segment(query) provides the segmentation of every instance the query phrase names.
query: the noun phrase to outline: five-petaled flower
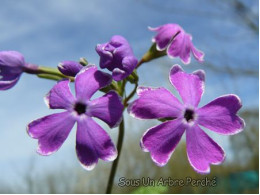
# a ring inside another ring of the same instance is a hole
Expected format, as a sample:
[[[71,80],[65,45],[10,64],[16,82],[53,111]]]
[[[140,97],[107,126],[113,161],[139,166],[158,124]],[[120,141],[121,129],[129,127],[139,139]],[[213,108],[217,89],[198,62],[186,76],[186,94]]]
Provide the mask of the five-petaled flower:
[[[22,54],[16,51],[1,51],[0,54],[0,90],[5,90],[9,89],[15,85],[18,81],[23,71],[23,69],[26,65],[24,58]]]
[[[179,57],[185,65],[190,63],[190,53],[191,51],[193,55],[199,62],[203,62],[204,53],[199,50],[195,48],[192,42],[192,36],[184,31],[178,24],[173,24],[169,23],[171,24],[167,24],[154,28],[148,27],[152,31],[156,31],[158,34],[151,40],[156,43],[156,46],[157,50],[161,51],[166,50],[168,56],[173,58],[175,57]]]
[[[100,66],[103,70],[105,68],[112,72],[112,76],[115,81],[119,81],[122,80],[131,74],[135,68],[138,62],[134,55],[131,47],[128,42],[124,37],[118,35],[114,35],[108,43],[100,44],[97,45],[96,50],[100,57]]]
[[[28,134],[33,138],[38,139],[38,148],[37,152],[43,155],[49,155],[58,150],[66,139],[74,125],[77,121],[76,146],[76,150],[78,158],[84,168],[91,171],[97,163],[99,158],[106,161],[113,161],[117,156],[117,151],[108,134],[104,131],[102,127],[95,122],[92,118],[93,116],[102,120],[112,128],[118,125],[122,116],[123,108],[119,95],[115,92],[111,91],[99,98],[93,100],[89,100],[95,92],[111,83],[112,79],[110,75],[101,71],[97,70],[97,67],[93,65],[85,66],[76,76],[75,81],[75,87],[76,97],[73,96],[69,87],[69,80],[62,80],[55,85],[46,96],[46,101],[51,109],[65,109],[65,112],[58,113],[49,115],[31,122],[28,126],[27,129]]]
[[[159,119],[163,118],[172,119],[152,128],[148,129],[141,139],[141,146],[144,151],[150,152],[152,160],[159,166],[164,166],[168,161],[171,155],[174,151],[183,134],[186,129],[187,154],[190,163],[195,170],[200,173],[210,173],[210,164],[220,164],[224,159],[224,150],[215,142],[202,130],[200,126],[204,126],[210,130],[220,134],[229,135],[235,134],[243,130],[244,126],[244,120],[235,114],[241,107],[241,101],[237,96],[232,94],[219,97],[201,108],[197,108],[204,90],[204,84],[205,76],[203,71],[199,70],[191,74],[185,73],[179,65],[174,65],[171,70],[169,78],[171,83],[179,93],[183,101],[183,104],[172,94],[164,88],[159,88],[139,87],[138,92],[139,98],[132,103],[128,108],[131,115],[140,119]]]

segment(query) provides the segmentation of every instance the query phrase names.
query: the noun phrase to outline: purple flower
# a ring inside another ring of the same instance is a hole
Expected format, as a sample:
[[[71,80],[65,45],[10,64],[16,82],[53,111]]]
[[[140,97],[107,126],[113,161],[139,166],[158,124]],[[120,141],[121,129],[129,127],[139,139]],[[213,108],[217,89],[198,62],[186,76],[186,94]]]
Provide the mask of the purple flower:
[[[75,77],[78,72],[80,72],[80,71],[83,67],[80,63],[73,61],[64,61],[60,63],[59,62],[58,68],[60,72],[67,76],[70,76]]]
[[[23,67],[25,67],[25,63],[23,55],[21,53],[14,51],[1,51],[0,54],[0,90],[5,90],[9,89],[15,85],[18,81],[23,71]]]
[[[166,88],[159,88],[139,87],[137,91],[139,98],[132,103],[128,109],[131,115],[140,119],[157,119],[166,118],[175,120],[169,120],[157,126],[148,129],[141,139],[141,146],[144,151],[150,152],[152,160],[159,166],[164,166],[168,161],[175,149],[186,129],[187,151],[189,162],[196,171],[200,173],[210,173],[210,164],[219,164],[223,161],[225,156],[222,148],[215,142],[202,130],[200,126],[204,126],[212,131],[225,135],[230,135],[235,134],[243,130],[244,126],[244,120],[235,114],[241,107],[241,100],[235,95],[231,94],[219,97],[201,108],[197,108],[204,91],[204,84],[205,76],[203,71],[199,70],[191,74],[184,73],[179,65],[174,65],[171,70],[169,78],[171,83],[177,90],[183,101],[182,103],[172,94]]]
[[[111,83],[112,79],[110,75],[98,70],[96,66],[92,65],[83,68],[77,75],[75,79],[75,87],[76,97],[73,96],[69,87],[69,80],[62,80],[55,85],[46,96],[46,102],[51,109],[65,109],[64,112],[49,115],[33,121],[28,125],[27,130],[28,134],[33,138],[38,139],[38,148],[37,152],[42,155],[49,155],[57,151],[61,146],[68,136],[76,121],[77,122],[76,145],[76,150],[78,158],[84,168],[90,170],[94,168],[97,163],[99,158],[106,161],[113,161],[117,156],[117,151],[108,134],[104,131],[102,127],[95,122],[92,118],[93,116],[102,120],[112,128],[118,125],[122,116],[123,108],[120,98],[116,92],[111,91],[99,98],[93,100],[89,100],[95,92]]]
[[[131,74],[135,68],[138,62],[134,55],[132,50],[128,42],[124,37],[118,35],[114,35],[108,43],[100,44],[97,45],[96,50],[100,57],[100,66],[103,70],[105,68],[112,72],[112,76],[115,81],[119,81],[122,80]]]
[[[152,31],[157,31],[157,35],[151,40],[157,44],[156,47],[159,51],[167,50],[167,52],[168,56],[173,58],[175,57],[179,57],[185,65],[190,63],[190,53],[191,51],[193,55],[199,62],[203,62],[204,53],[199,50],[195,48],[192,42],[192,36],[184,31],[178,24],[167,24],[154,28],[148,28]]]

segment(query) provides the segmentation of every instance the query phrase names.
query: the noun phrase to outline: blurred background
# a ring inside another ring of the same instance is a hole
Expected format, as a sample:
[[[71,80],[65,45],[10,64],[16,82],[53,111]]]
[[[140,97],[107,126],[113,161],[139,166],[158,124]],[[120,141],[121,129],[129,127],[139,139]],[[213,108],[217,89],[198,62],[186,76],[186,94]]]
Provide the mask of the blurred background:
[[[199,69],[204,69],[206,73],[206,88],[200,106],[204,105],[215,98],[223,94],[234,93],[241,97],[243,106],[239,113],[246,121],[246,128],[242,133],[232,136],[217,135],[206,130],[209,135],[225,149],[226,159],[222,165],[216,166],[211,166],[211,173],[207,175],[198,175],[189,165],[186,153],[185,135],[175,151],[166,167],[157,167],[152,161],[149,154],[142,152],[139,146],[139,141],[145,130],[159,123],[157,120],[141,121],[131,118],[126,112],[126,134],[118,170],[116,175],[113,192],[120,193],[258,193],[259,173],[259,114],[258,110],[259,88],[258,68],[259,38],[259,2],[255,0],[187,0],[177,1],[167,0],[163,1],[149,0],[94,0],[61,0],[51,1],[29,0],[25,1],[1,0],[0,15],[0,50],[16,50],[23,53],[27,62],[54,67],[62,60],[77,60],[81,57],[86,57],[89,62],[98,64],[99,59],[95,49],[96,44],[106,42],[115,34],[122,35],[127,38],[133,48],[135,55],[140,59],[151,45],[151,39],[155,33],[148,31],[147,26],[155,27],[167,23],[178,23],[189,33],[193,35],[193,44],[205,53],[205,63],[199,64],[193,58],[189,66],[182,65],[185,71],[190,72]],[[59,151],[51,156],[45,157],[36,154],[37,141],[30,138],[26,132],[26,125],[32,120],[56,112],[48,109],[43,100],[44,95],[51,89],[55,82],[24,74],[16,86],[9,91],[0,91],[0,193],[104,193],[112,163],[100,161],[94,170],[89,172],[82,169],[76,158],[75,147],[75,128]],[[188,176],[194,178],[217,178],[217,185],[213,187],[194,187],[190,186],[180,187],[119,187],[118,182],[121,177],[132,179],[147,177],[157,180],[161,178],[184,179]],[[162,86],[167,88],[176,94],[168,79],[169,70],[174,63],[182,64],[180,60],[163,57],[143,65],[137,70],[140,78],[140,85],[157,87]],[[118,133],[117,128],[110,130],[104,123],[100,122],[116,142]],[[127,86],[127,91],[131,90],[133,86]],[[96,96],[102,95],[97,92]]]

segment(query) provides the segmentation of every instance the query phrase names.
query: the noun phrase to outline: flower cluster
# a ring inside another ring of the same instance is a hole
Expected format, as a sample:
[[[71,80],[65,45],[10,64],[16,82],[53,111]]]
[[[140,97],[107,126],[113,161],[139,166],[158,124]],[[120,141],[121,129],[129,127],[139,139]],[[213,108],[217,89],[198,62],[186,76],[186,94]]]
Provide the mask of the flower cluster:
[[[100,68],[109,70],[111,75],[100,70],[94,65],[87,65],[88,62],[62,61],[55,70],[26,63],[21,53],[13,51],[0,51],[0,90],[5,90],[14,86],[23,72],[37,75],[41,77],[59,80],[46,96],[45,100],[50,109],[63,109],[63,112],[52,114],[33,121],[27,127],[28,134],[33,138],[38,140],[38,147],[37,152],[42,155],[49,155],[57,151],[66,140],[74,125],[77,124],[76,141],[76,151],[78,159],[85,169],[90,170],[94,168],[100,158],[105,161],[113,161],[119,153],[108,134],[93,118],[97,118],[103,121],[111,128],[117,127],[120,123],[123,116],[123,112],[129,101],[136,91],[136,87],[126,98],[125,85],[129,81],[137,86],[137,80],[131,80],[131,76],[136,75],[131,73],[143,63],[155,58],[155,56],[146,61],[142,59],[138,62],[128,41],[123,36],[115,35],[106,43],[96,45],[96,51],[100,58],[99,64]],[[202,126],[219,134],[230,135],[235,134],[243,130],[245,123],[237,114],[242,105],[240,99],[235,95],[231,94],[219,97],[202,107],[198,106],[204,90],[205,73],[201,69],[190,74],[186,73],[179,65],[174,65],[170,71],[169,80],[179,93],[182,102],[165,88],[138,87],[137,92],[139,97],[128,106],[128,112],[133,116],[140,119],[157,119],[166,121],[159,125],[148,129],[141,139],[141,147],[143,151],[150,152],[152,160],[159,166],[166,165],[185,131],[186,132],[187,152],[189,162],[196,172],[203,174],[210,173],[210,164],[220,164],[225,158],[223,149],[203,131]],[[191,35],[187,34],[178,24],[166,24],[149,30],[157,32],[156,36],[152,39],[154,51],[163,51],[157,57],[163,56],[166,52],[169,57],[179,57],[185,65],[191,62],[190,52],[197,60],[202,63],[204,54],[193,45]],[[90,99],[99,90],[107,93],[96,99]],[[75,81],[75,97],[71,91],[69,85],[71,81]]]

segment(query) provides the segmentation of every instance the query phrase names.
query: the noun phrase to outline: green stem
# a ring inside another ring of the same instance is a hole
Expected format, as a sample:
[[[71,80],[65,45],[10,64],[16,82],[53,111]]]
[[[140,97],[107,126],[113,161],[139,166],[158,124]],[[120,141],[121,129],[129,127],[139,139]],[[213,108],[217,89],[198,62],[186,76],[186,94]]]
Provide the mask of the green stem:
[[[127,80],[124,79],[122,82],[119,92],[119,94],[122,98],[124,96],[125,88],[125,87]]]
[[[63,79],[63,77],[55,76],[57,75],[43,74],[37,74],[38,77],[41,78],[47,79],[51,80],[58,81],[62,79]]]
[[[124,101],[124,106],[127,107],[128,105],[128,101],[135,95],[138,85],[138,83],[135,83],[135,86],[131,93],[130,92],[129,97],[128,95]]]
[[[136,67],[137,70],[142,64],[147,62],[150,61],[149,57],[149,53],[146,53],[138,63]]]
[[[74,81],[74,78],[72,77],[66,76],[64,75],[56,68],[47,67],[43,66],[39,66],[32,64],[28,64],[27,66],[23,68],[23,72],[25,72],[29,74],[36,74],[38,77],[43,78],[54,80],[60,80],[64,78],[68,78],[72,81]]]
[[[111,194],[112,189],[113,187],[114,179],[116,172],[118,164],[120,157],[123,142],[124,134],[124,118],[122,114],[122,120],[119,126],[119,133],[118,137],[117,146],[118,155],[116,159],[114,161],[112,165],[112,166],[108,182],[106,190],[106,194]],[[125,86],[127,82],[127,81],[125,78],[120,85],[120,81],[118,84],[118,92],[119,94],[123,99],[125,91]]]
[[[63,78],[69,78],[70,80],[74,80],[74,79],[73,77],[69,77],[64,75],[56,68],[47,67],[43,66],[39,66],[38,69],[38,70],[40,73],[41,74],[47,74],[57,76]]]
[[[108,182],[106,192],[106,194],[111,194],[113,186],[115,174],[117,169],[118,164],[121,152],[123,142],[124,134],[124,119],[123,117],[119,127],[119,132],[117,145],[118,155],[116,159],[114,161],[112,165],[112,166]]]

